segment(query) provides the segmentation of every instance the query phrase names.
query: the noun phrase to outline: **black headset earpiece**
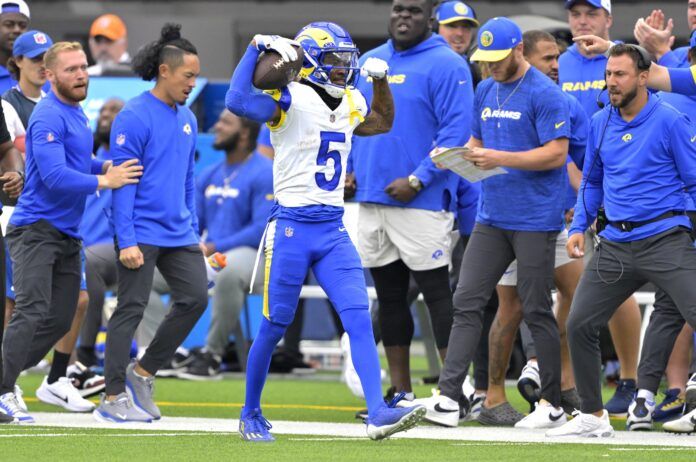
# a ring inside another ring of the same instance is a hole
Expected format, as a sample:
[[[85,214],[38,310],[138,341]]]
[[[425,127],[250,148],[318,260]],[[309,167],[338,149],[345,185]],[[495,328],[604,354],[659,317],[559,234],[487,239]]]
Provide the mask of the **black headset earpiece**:
[[[638,69],[641,71],[646,71],[650,69],[652,62],[652,58],[650,54],[646,49],[639,45],[633,44],[625,44],[629,47],[637,51],[639,55],[639,59],[637,63]]]

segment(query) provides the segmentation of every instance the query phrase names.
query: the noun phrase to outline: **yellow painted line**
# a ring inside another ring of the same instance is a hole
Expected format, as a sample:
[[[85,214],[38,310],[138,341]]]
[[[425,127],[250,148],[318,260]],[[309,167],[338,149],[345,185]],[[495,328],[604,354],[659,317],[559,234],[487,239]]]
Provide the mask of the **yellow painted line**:
[[[333,411],[352,411],[354,412],[365,408],[350,406],[329,406],[317,405],[295,404],[271,404],[267,403],[262,405],[264,409],[287,409],[310,410]],[[206,408],[239,408],[243,407],[243,403],[226,403],[204,402],[175,402],[159,401],[155,403],[159,406],[169,407]],[[28,397],[23,400],[32,403],[39,402],[38,398],[32,398]],[[94,398],[92,402],[97,402]]]

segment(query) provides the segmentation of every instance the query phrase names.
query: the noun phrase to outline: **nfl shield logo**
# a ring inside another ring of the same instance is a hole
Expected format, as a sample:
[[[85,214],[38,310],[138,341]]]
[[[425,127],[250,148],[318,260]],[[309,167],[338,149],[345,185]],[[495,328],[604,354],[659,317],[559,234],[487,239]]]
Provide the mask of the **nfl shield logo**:
[[[289,238],[293,236],[294,234],[294,230],[293,228],[288,226],[288,227],[285,228],[285,236]]]
[[[125,134],[119,134],[116,139],[116,143],[117,145],[122,146],[125,142],[126,138]]]
[[[46,34],[40,33],[42,32],[38,32],[33,35],[33,36],[35,43],[40,45],[45,44],[47,43],[47,39],[45,35]]]
[[[46,137],[47,141],[49,142],[53,142],[55,139],[54,135],[50,132],[49,132]]]

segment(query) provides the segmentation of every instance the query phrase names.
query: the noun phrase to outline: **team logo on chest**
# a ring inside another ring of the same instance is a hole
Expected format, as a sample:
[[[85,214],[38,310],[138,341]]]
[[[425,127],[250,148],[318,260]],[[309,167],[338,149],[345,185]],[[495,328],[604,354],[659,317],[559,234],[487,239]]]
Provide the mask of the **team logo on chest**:
[[[289,238],[293,237],[294,233],[294,228],[293,228],[289,226],[285,228],[285,236]]]
[[[183,132],[188,135],[191,135],[192,131],[192,129],[189,123],[186,123],[183,127]]]

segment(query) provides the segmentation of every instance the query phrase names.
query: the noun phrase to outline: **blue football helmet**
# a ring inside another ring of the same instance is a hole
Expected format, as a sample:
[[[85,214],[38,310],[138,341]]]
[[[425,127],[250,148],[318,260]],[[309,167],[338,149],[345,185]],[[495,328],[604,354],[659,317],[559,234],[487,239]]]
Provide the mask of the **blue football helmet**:
[[[347,88],[354,87],[359,75],[359,67],[358,60],[359,52],[348,32],[340,26],[331,22],[313,22],[302,28],[294,39],[303,46],[304,56],[303,67],[299,76],[325,89],[330,96],[337,98],[342,97]],[[344,70],[343,82],[332,82],[331,77],[332,70]]]

